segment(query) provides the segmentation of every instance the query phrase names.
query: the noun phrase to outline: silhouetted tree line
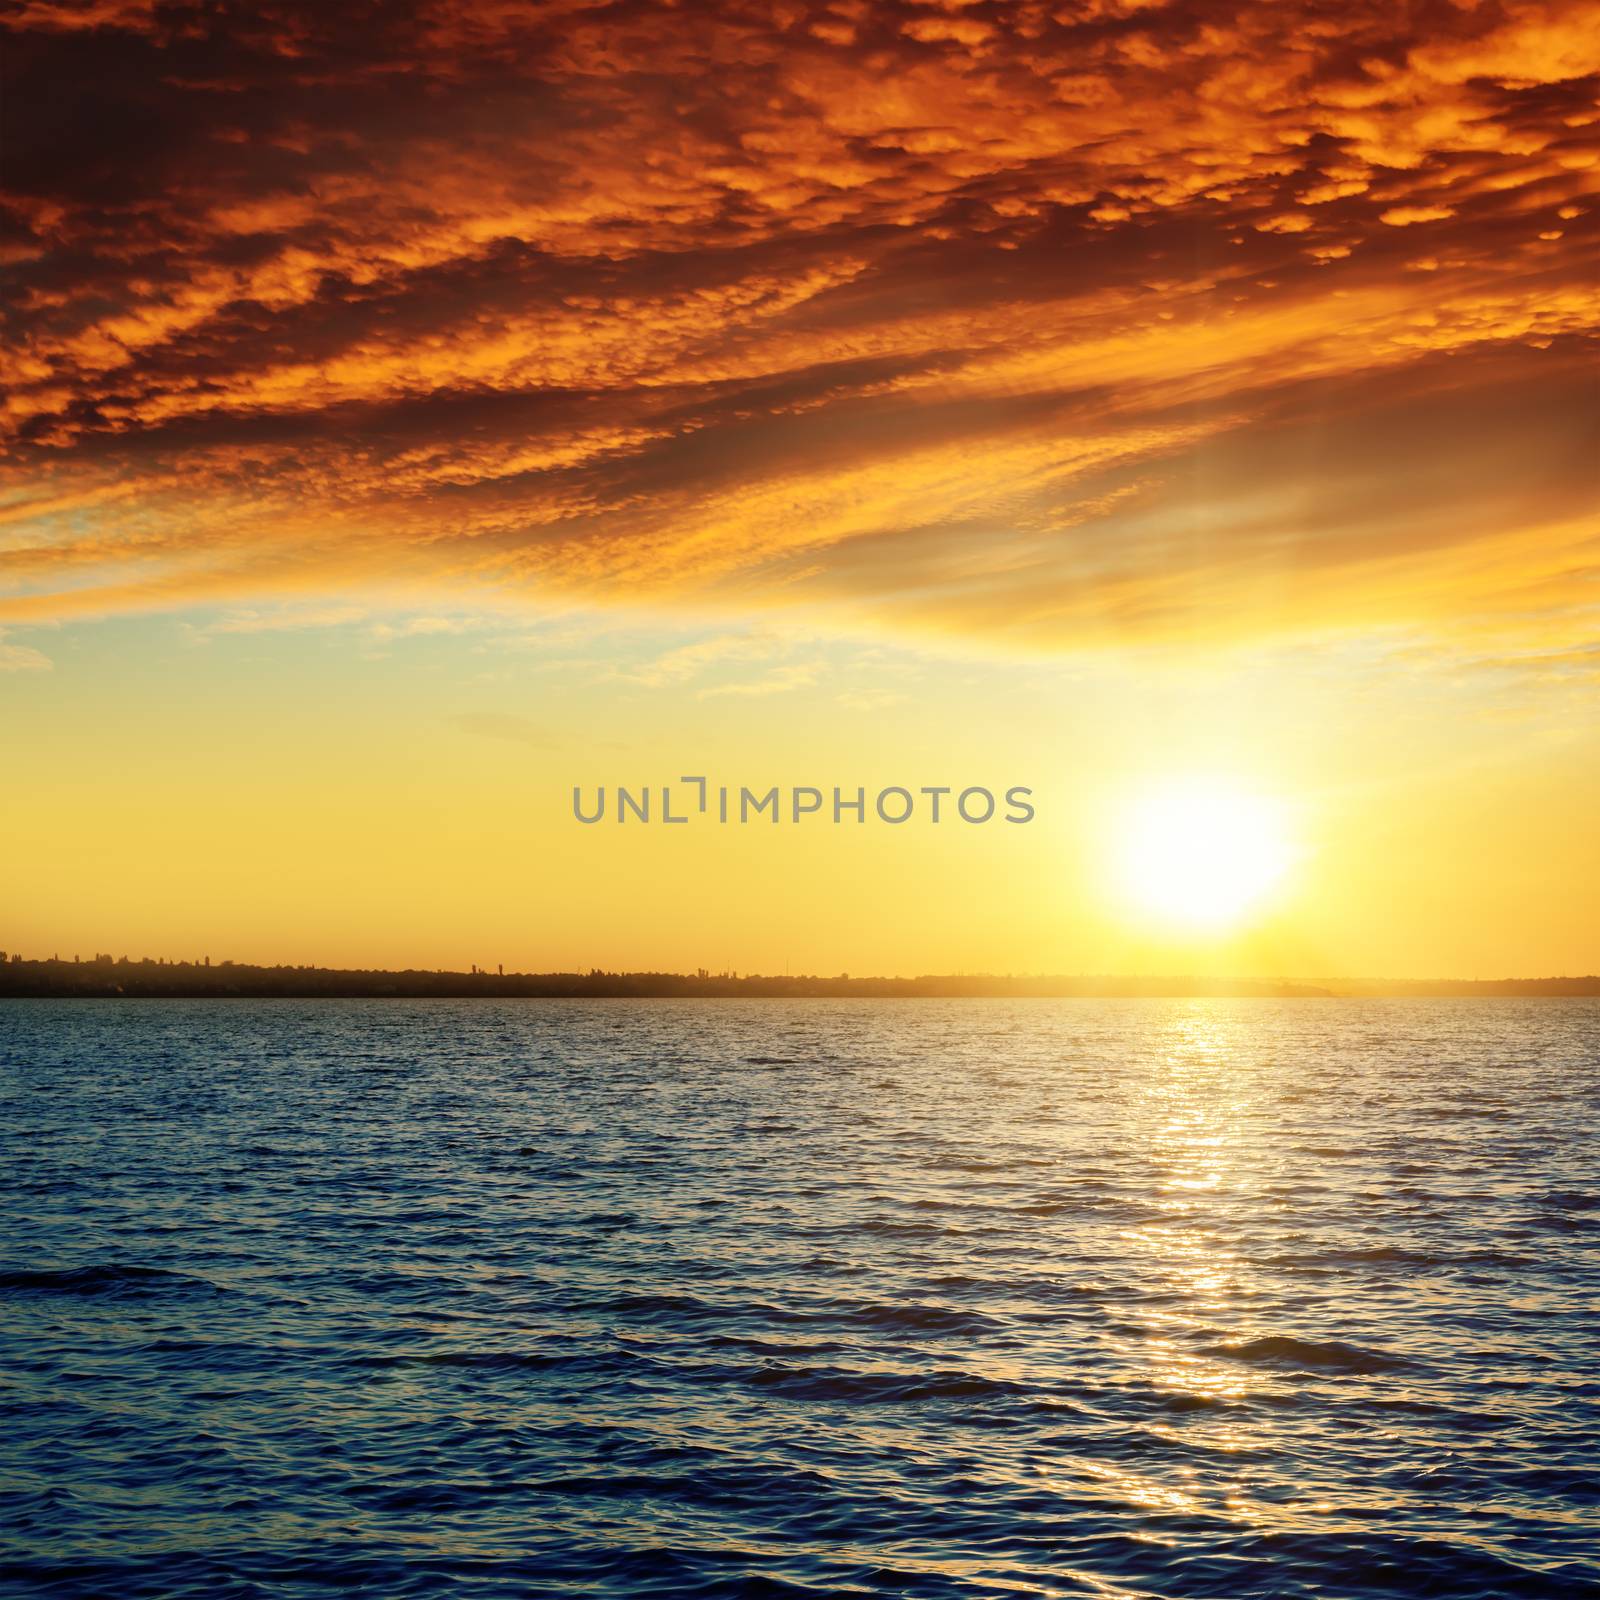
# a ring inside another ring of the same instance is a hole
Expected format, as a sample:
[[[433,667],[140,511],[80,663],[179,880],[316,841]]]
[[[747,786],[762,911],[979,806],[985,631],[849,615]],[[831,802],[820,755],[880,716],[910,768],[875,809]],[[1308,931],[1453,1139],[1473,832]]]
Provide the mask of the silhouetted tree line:
[[[260,966],[201,958],[185,962],[96,955],[91,959],[29,959],[0,952],[0,997],[303,998],[622,998],[721,997],[766,998],[963,998],[1172,998],[1195,997],[1285,998],[1501,996],[1600,996],[1600,976],[1491,980],[1366,980],[1322,986],[1291,982],[1177,977],[934,975],[906,978],[718,973],[609,972],[520,974],[497,971],[366,970],[285,965]]]

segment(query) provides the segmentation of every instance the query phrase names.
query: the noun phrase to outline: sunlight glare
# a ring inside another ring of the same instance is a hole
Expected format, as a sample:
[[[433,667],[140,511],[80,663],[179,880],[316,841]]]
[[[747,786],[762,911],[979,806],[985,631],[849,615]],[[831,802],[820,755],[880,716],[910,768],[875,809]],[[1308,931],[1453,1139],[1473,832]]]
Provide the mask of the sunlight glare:
[[[1191,777],[1170,781],[1136,801],[1126,816],[1121,864],[1123,888],[1138,908],[1187,927],[1215,931],[1236,925],[1280,884],[1294,859],[1283,806],[1226,779]]]

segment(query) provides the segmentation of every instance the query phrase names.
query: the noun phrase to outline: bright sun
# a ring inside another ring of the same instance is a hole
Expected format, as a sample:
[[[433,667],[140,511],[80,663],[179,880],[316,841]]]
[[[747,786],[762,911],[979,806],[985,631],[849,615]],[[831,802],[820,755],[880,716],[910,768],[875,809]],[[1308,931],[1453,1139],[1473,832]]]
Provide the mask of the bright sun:
[[[1279,884],[1295,858],[1282,806],[1224,778],[1190,777],[1173,780],[1144,795],[1125,816],[1121,865],[1123,889],[1140,908],[1190,928],[1217,931],[1236,925]]]

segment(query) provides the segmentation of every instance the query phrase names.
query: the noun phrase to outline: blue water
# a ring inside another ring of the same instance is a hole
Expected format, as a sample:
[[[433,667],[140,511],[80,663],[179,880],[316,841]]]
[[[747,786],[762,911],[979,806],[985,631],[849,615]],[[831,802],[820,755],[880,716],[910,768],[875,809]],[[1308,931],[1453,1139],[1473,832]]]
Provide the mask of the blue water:
[[[1600,1596],[1600,1093],[1600,1006],[1590,1001],[1464,1002],[12,1002],[0,1007],[1,1254],[0,1589],[53,1596],[823,1596]]]

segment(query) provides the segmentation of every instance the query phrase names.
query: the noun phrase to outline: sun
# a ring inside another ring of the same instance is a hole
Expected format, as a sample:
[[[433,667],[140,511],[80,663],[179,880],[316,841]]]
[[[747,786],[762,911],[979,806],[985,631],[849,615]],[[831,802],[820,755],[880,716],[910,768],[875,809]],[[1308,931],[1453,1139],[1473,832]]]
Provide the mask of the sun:
[[[1169,780],[1132,803],[1124,818],[1120,864],[1122,890],[1139,909],[1190,929],[1217,932],[1237,926],[1281,884],[1295,859],[1285,806],[1224,777],[1192,776]]]

